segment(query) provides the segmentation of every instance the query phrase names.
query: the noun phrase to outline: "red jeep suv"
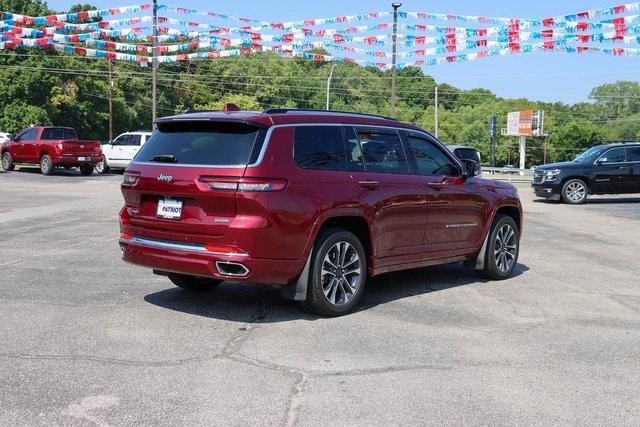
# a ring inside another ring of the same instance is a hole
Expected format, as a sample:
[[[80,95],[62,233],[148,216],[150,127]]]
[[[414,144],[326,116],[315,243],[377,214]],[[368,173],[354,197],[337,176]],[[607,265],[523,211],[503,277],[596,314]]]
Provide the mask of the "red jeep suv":
[[[477,268],[485,277],[499,280],[511,277],[516,266],[523,220],[521,204],[514,186],[475,177],[476,163],[469,160],[460,162],[432,135],[418,127],[388,118],[363,114],[306,110],[273,109],[262,112],[237,111],[235,105],[222,112],[192,112],[156,120],[157,129],[126,170],[122,185],[125,205],[120,214],[121,236],[119,241],[125,261],[152,268],[156,274],[165,275],[176,285],[189,290],[204,291],[224,281],[279,285],[284,296],[300,301],[305,308],[333,317],[351,311],[361,297],[368,277],[388,272],[462,261]]]

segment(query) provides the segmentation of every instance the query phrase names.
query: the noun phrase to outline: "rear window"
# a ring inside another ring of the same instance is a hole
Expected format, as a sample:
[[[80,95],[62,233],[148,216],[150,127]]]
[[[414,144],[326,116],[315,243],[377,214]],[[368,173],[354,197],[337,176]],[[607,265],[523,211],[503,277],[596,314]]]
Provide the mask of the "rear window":
[[[266,134],[265,129],[236,122],[218,123],[186,122],[159,124],[158,128],[144,145],[135,157],[135,161],[142,162],[161,162],[177,164],[218,166],[242,166],[256,162]]]
[[[340,126],[299,126],[295,128],[294,147],[294,159],[297,165],[306,169],[315,169],[343,171],[347,169],[345,149],[343,139],[342,131]]]
[[[70,140],[77,139],[77,136],[75,130],[70,128],[59,128],[53,127],[55,128],[47,128],[43,130],[41,139],[46,140]]]

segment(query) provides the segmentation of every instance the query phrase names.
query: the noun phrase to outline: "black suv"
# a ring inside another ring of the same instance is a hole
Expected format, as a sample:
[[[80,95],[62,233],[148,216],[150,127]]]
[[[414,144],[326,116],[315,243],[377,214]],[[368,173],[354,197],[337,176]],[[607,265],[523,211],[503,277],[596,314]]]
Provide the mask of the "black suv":
[[[576,157],[574,161],[544,165],[535,169],[532,185],[536,195],[547,199],[560,200],[569,204],[580,204],[585,202],[589,194],[613,194],[640,193],[640,142],[631,142],[627,143],[617,143],[595,146]]]

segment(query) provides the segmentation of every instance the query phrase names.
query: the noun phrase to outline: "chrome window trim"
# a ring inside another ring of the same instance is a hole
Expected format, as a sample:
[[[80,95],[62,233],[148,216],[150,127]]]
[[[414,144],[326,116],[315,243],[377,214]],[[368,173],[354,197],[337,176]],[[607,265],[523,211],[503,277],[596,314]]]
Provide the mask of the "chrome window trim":
[[[220,169],[251,168],[259,166],[262,162],[265,156],[272,137],[273,131],[277,129],[284,128],[302,126],[364,126],[372,128],[383,128],[398,131],[411,131],[436,139],[427,132],[403,127],[379,125],[345,123],[339,122],[319,122],[317,123],[296,123],[272,125],[268,129],[260,152],[255,162],[248,165],[243,164],[237,165],[213,165],[191,164],[170,164],[164,163],[144,162],[133,160],[130,166],[141,165],[150,165],[155,166],[178,167],[203,168]],[[437,140],[441,145],[441,142]]]

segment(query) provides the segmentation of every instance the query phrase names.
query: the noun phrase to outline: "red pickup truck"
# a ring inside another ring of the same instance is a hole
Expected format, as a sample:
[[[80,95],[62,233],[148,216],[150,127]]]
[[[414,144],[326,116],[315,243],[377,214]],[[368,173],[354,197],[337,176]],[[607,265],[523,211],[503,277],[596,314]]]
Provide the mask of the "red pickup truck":
[[[57,166],[70,167],[78,167],[83,175],[91,175],[96,164],[102,161],[102,153],[99,141],[87,140],[79,140],[75,129],[64,127],[31,127],[23,130],[1,145],[2,159],[2,166],[5,171],[13,170],[16,163],[24,163],[39,164],[41,171],[44,175],[50,175],[54,173]]]

